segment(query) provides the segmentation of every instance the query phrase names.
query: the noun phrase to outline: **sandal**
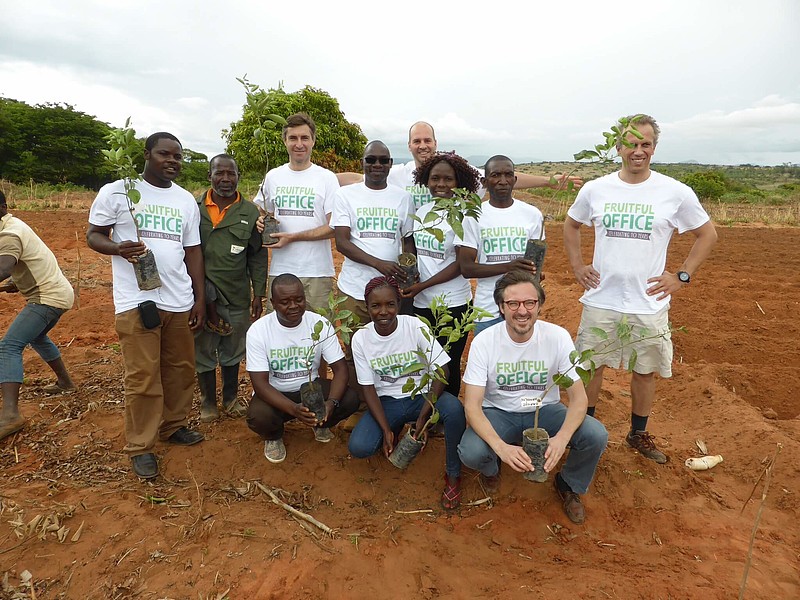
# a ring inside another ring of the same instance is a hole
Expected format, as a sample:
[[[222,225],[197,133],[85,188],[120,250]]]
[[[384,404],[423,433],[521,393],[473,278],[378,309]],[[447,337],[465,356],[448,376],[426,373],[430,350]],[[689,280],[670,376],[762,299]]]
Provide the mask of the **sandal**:
[[[218,323],[213,323],[209,321],[206,321],[204,328],[208,331],[216,334],[222,337],[230,336],[233,332],[233,328],[231,324],[224,321],[225,320],[220,319]]]
[[[448,482],[448,477],[445,473],[445,486],[441,498],[440,503],[443,509],[448,510],[454,510],[459,508],[461,504],[461,477],[459,476],[451,486]]]

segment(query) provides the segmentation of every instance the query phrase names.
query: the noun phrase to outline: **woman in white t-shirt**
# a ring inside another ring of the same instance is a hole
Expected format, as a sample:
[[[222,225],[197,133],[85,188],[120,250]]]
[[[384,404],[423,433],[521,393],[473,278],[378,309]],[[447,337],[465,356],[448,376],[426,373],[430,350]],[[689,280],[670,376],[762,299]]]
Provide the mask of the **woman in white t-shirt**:
[[[424,352],[432,364],[443,367],[446,373],[450,359],[435,339],[428,340],[423,333],[425,325],[417,316],[398,315],[401,299],[400,287],[394,279],[382,276],[371,279],[365,289],[365,301],[372,321],[355,333],[352,339],[352,351],[358,380],[369,411],[361,419],[352,431],[349,442],[349,452],[356,458],[367,458],[382,449],[387,459],[394,449],[395,441],[405,423],[415,421],[415,430],[421,430],[433,411],[421,394],[411,398],[401,390],[410,377],[418,384],[422,375],[421,371],[410,373],[405,372],[410,365],[420,362],[418,351]],[[446,461],[445,487],[440,500],[444,509],[454,509],[461,505],[461,464],[457,448],[466,427],[463,407],[456,397],[444,390],[444,383],[434,381],[432,391],[438,398],[436,404],[445,433]]]
[[[441,296],[451,315],[456,319],[461,318],[468,309],[472,299],[472,290],[469,281],[462,276],[456,256],[454,241],[456,234],[446,221],[436,219],[430,225],[442,231],[444,237],[441,242],[429,231],[422,230],[414,232],[414,237],[420,281],[403,291],[402,296],[414,299],[414,313],[433,321],[433,314],[429,307],[434,297]],[[455,188],[463,188],[475,194],[480,186],[480,173],[463,158],[453,152],[445,152],[433,155],[414,172],[414,184],[428,186],[434,201],[418,208],[417,215],[422,221],[432,209],[437,198],[453,198]],[[449,346],[448,352],[451,357],[449,379],[446,390],[458,398],[461,385],[461,360],[467,340],[466,335]],[[439,342],[444,345],[448,339],[440,337]]]

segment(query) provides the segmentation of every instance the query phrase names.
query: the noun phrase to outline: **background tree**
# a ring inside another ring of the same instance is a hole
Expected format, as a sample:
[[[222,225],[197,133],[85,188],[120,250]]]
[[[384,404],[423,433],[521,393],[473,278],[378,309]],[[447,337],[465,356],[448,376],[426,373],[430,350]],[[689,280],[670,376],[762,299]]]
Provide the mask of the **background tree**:
[[[349,122],[340,108],[337,100],[321,89],[307,86],[296,92],[285,92],[281,84],[276,88],[264,90],[244,79],[239,80],[249,90],[247,103],[243,107],[242,117],[221,133],[227,144],[227,152],[235,158],[241,171],[245,173],[263,175],[267,167],[264,148],[254,134],[260,127],[257,114],[271,113],[285,118],[297,112],[306,112],[315,120],[317,128],[315,147],[312,156],[313,162],[335,170],[360,170],[360,160],[367,140],[358,124]],[[289,161],[281,136],[281,127],[263,129],[264,141],[269,159],[269,168],[273,168]]]
[[[55,184],[67,182],[95,188],[111,178],[111,173],[103,160],[101,151],[106,145],[105,138],[111,129],[108,125],[85,113],[76,110],[69,104],[49,103],[32,106],[16,100],[0,98],[0,177],[18,183],[26,183],[30,180]]]

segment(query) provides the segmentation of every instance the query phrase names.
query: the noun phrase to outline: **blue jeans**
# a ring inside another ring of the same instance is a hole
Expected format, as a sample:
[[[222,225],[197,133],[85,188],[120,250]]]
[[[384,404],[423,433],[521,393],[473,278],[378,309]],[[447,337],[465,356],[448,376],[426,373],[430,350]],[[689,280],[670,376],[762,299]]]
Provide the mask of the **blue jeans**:
[[[436,403],[445,432],[446,462],[446,474],[453,478],[459,477],[461,472],[461,461],[458,454],[458,444],[464,434],[466,423],[463,407],[460,401],[450,393],[444,391]],[[356,458],[366,458],[375,454],[381,449],[383,441],[383,432],[371,413],[367,411],[355,426],[351,434],[348,445],[350,453]],[[397,436],[405,423],[416,421],[425,402],[420,394],[413,399],[409,397],[396,398],[389,396],[381,396],[380,399],[388,425]]]
[[[11,324],[0,343],[0,382],[4,383],[8,382],[23,383],[23,350],[30,344],[43,360],[48,363],[61,357],[61,353],[55,345],[49,338],[47,334],[57,323],[66,310],[41,304],[27,303]]]
[[[485,321],[475,323],[474,336],[476,336],[487,328],[496,324],[504,321],[504,316],[500,316],[493,319]]]
[[[566,461],[561,471],[561,477],[575,493],[582,494],[586,493],[595,473],[598,462],[607,445],[608,434],[602,423],[587,415],[581,425],[572,436]],[[498,474],[497,455],[472,429],[467,429],[457,449],[465,466],[479,471],[488,477]],[[492,407],[482,408],[485,415],[500,438],[508,444],[522,445],[522,430],[533,427],[534,419],[534,412],[523,413],[506,411]],[[557,433],[563,424],[568,408],[559,402],[543,406],[539,411],[539,427],[545,429],[551,437]]]

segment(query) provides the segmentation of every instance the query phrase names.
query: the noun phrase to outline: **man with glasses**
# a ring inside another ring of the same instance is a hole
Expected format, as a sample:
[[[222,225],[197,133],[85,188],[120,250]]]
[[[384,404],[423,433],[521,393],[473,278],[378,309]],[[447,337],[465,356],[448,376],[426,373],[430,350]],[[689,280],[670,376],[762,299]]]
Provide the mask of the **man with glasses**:
[[[397,261],[401,252],[414,252],[414,244],[412,235],[414,207],[410,195],[404,190],[388,184],[387,179],[393,162],[387,146],[382,141],[372,141],[365,147],[362,163],[364,174],[364,182],[341,187],[336,194],[331,225],[334,229],[336,248],[345,257],[337,282],[339,294],[346,297],[343,307],[354,312],[363,324],[371,321],[364,300],[365,285],[373,278],[382,275],[404,281],[404,273]]]
[[[457,257],[463,277],[478,279],[473,304],[491,313],[493,317],[485,317],[476,323],[475,335],[503,319],[493,299],[494,286],[501,276],[513,269],[520,269],[536,274],[534,262],[523,259],[528,239],[544,239],[543,214],[534,206],[513,198],[513,191],[517,178],[514,171],[514,163],[507,156],[497,155],[486,161],[483,183],[489,193],[489,201],[482,204],[481,216],[477,219],[465,218],[463,223],[464,239],[455,239]]]
[[[573,523],[579,524],[585,521],[585,510],[579,495],[587,492],[608,439],[607,431],[600,422],[585,414],[587,398],[583,384],[575,373],[570,354],[575,349],[569,333],[562,327],[537,319],[546,295],[530,271],[517,269],[502,276],[495,286],[493,296],[503,320],[473,339],[463,380],[466,385],[464,404],[468,427],[459,446],[459,455],[466,466],[479,471],[481,483],[487,493],[497,493],[500,482],[500,460],[519,473],[535,470],[530,459],[521,446],[523,430],[534,427],[535,408],[539,404],[538,427],[545,429],[550,437],[545,455],[544,471],[553,472],[569,445],[569,453],[561,470],[553,479],[565,513]],[[574,382],[566,391],[569,401],[568,407],[560,402],[559,387],[552,384],[555,374],[568,375]]]

